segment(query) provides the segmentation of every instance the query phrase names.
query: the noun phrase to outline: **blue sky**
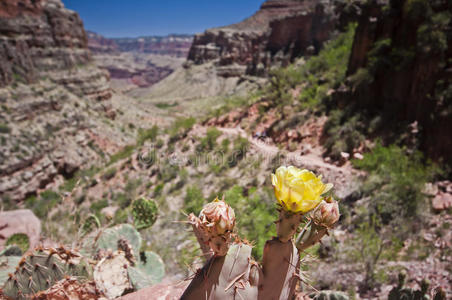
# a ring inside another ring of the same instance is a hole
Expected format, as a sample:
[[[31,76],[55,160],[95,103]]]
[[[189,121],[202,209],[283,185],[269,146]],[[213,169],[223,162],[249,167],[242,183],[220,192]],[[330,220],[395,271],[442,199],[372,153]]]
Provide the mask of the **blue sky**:
[[[264,0],[148,0],[63,0],[66,7],[79,13],[85,25],[85,29],[94,31],[108,37],[132,37],[150,35],[166,35],[172,33],[195,33],[202,32],[208,28],[232,24],[240,21],[256,12]]]

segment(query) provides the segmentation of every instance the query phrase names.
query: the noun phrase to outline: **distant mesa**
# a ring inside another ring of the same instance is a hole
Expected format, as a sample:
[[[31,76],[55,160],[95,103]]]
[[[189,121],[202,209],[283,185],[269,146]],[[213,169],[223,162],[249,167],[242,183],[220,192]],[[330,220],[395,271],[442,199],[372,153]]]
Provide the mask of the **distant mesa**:
[[[94,53],[106,53],[129,52],[135,52],[153,54],[174,56],[175,57],[187,57],[190,48],[193,41],[193,35],[180,35],[176,34],[165,36],[148,36],[133,38],[107,38],[94,32],[88,31],[88,43],[90,50]]]

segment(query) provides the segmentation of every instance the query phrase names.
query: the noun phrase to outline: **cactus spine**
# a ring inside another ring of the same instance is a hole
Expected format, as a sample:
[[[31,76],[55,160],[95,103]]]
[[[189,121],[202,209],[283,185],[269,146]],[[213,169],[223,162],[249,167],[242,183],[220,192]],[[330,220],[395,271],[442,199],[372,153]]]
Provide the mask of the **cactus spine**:
[[[84,267],[80,262],[80,255],[77,253],[63,247],[55,248],[46,248],[38,247],[35,251],[23,257],[19,262],[14,273],[9,274],[9,277],[4,285],[3,292],[5,296],[14,299],[26,299],[31,295],[33,295],[40,291],[44,291],[63,278],[67,275],[82,275],[87,273]]]

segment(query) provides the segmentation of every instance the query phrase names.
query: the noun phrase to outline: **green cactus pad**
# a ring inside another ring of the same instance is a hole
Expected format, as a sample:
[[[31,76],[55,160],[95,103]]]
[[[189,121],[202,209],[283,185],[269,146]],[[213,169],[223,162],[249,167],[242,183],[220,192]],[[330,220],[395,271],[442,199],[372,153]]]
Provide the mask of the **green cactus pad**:
[[[116,250],[118,246],[118,242],[120,239],[124,239],[128,241],[133,250],[135,256],[139,253],[142,241],[141,235],[132,225],[126,224],[121,224],[116,226],[106,229],[102,232],[97,241],[97,249],[112,250]]]
[[[310,296],[312,299],[317,300],[349,300],[349,299],[348,295],[342,292],[338,291],[321,291],[320,293],[312,294]]]
[[[23,255],[23,251],[22,250],[19,246],[15,245],[8,245],[4,250],[0,251],[0,256],[17,256],[21,257]]]
[[[30,296],[40,291],[46,290],[56,282],[68,275],[86,275],[87,273],[83,264],[80,264],[80,257],[77,253],[73,252],[69,249],[61,248],[55,249],[40,249],[21,258],[15,258],[14,271],[7,279],[3,287],[3,292],[5,296],[14,299],[29,299]],[[10,257],[5,258],[10,259]]]
[[[132,214],[134,222],[134,226],[139,230],[145,229],[150,227],[154,224],[157,219],[158,213],[158,208],[154,200],[150,199],[140,198],[133,202],[132,209]]]
[[[135,267],[129,267],[129,277],[135,289],[138,290],[158,283],[162,280],[165,275],[165,269],[163,261],[160,256],[153,252],[147,251],[141,255],[140,261],[136,265]]]
[[[21,258],[20,256],[1,256],[0,259],[0,285],[1,287],[5,283],[8,278],[10,273],[14,273],[15,270],[17,265],[18,265]]]
[[[29,249],[30,245],[29,238],[26,234],[22,233],[17,233],[12,235],[7,239],[6,244],[6,246],[12,245],[16,245],[21,249],[23,253],[27,251]]]

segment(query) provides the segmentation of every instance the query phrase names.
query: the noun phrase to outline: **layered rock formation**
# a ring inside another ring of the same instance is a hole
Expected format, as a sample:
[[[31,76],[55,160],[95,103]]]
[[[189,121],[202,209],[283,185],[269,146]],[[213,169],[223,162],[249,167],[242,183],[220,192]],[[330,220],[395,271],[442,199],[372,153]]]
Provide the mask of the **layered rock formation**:
[[[334,15],[333,7],[329,1],[313,1],[267,0],[256,14],[242,22],[229,26],[211,29],[202,34],[196,35],[188,56],[188,61],[196,64],[200,64],[210,61],[216,61],[219,67],[219,72],[224,76],[236,76],[242,74],[261,75],[266,74],[272,65],[285,65],[292,61],[294,57],[318,52],[323,42],[329,39],[335,26],[336,19]]]
[[[75,12],[65,9],[60,0],[21,1],[13,0],[7,0],[0,3],[0,87],[15,81],[20,81],[28,83],[35,82],[44,76],[52,78],[60,78],[59,74],[54,73],[71,69],[88,64],[90,60],[90,53],[87,47],[87,40],[82,22]],[[104,80],[99,78],[108,76],[95,70],[95,74],[86,75],[91,79],[96,78],[84,92],[94,97],[108,98],[109,89]]]
[[[92,53],[110,53],[114,54],[118,53],[119,49],[119,48],[115,41],[111,39],[105,38],[105,37],[101,35],[91,31],[87,31],[88,45],[89,48]]]
[[[352,82],[351,92],[344,97],[350,103],[372,114],[376,114],[397,126],[406,126],[410,124],[411,132],[419,140],[421,148],[438,161],[441,157],[451,163],[452,140],[450,138],[452,119],[452,93],[450,89],[452,81],[452,54],[451,17],[450,12],[452,8],[450,1],[391,1],[387,4],[372,1],[362,7],[363,13],[359,21],[349,62],[348,73]],[[394,126],[389,130],[395,130]]]
[[[92,60],[82,22],[76,13],[65,8],[60,0],[5,0],[0,2],[0,198],[6,203],[10,200],[21,200],[36,193],[58,178],[63,177],[68,178],[83,166],[89,165],[99,159],[100,154],[107,153],[124,144],[123,137],[115,126],[108,124],[107,120],[115,117],[116,113],[112,106],[108,72],[97,68]],[[99,146],[95,139],[113,147]]]
[[[191,45],[193,41],[193,36],[189,35],[169,35],[167,36],[149,36],[134,38],[117,38],[111,39],[117,44],[120,51],[125,52],[136,52],[163,55],[186,58]]]
[[[165,37],[120,38],[116,39],[110,39],[92,32],[88,32],[88,45],[93,54],[97,65],[109,72],[113,81],[113,88],[126,92],[139,88],[145,88],[153,85],[169,75],[176,69],[182,65],[186,57],[192,42],[192,36],[187,35],[173,35]]]

